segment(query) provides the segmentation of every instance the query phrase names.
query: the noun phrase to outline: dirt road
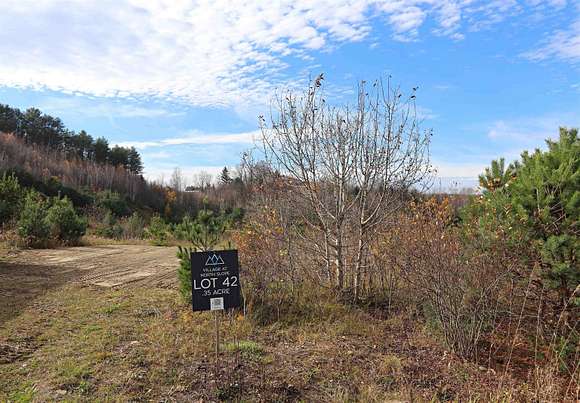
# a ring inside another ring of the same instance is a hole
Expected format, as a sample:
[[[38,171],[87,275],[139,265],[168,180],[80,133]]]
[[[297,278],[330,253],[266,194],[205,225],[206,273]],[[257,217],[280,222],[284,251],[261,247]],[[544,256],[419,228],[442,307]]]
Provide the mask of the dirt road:
[[[104,246],[78,247],[44,250],[27,250],[19,251],[14,255],[0,261],[0,323],[14,316],[37,296],[48,290],[69,283],[77,283],[105,287],[125,287],[139,285],[154,287],[173,287],[176,283],[176,269],[178,265],[175,247],[159,247],[139,245],[108,245]]]

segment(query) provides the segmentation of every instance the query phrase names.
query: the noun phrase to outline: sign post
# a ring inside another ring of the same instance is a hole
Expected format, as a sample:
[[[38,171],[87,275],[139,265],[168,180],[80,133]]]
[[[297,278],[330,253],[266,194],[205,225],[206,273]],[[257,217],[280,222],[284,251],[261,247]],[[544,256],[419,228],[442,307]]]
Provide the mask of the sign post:
[[[214,311],[216,348],[215,346],[216,369],[218,364],[220,336],[219,331],[219,311],[235,308],[241,306],[241,297],[240,288],[238,254],[236,250],[192,252],[190,257],[191,263],[192,295],[192,311]]]

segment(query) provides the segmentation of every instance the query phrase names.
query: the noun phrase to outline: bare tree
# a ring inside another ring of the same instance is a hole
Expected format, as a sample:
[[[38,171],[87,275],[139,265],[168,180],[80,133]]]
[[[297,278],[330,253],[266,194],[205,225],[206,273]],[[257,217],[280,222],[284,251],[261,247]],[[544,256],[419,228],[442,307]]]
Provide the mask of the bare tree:
[[[402,206],[410,188],[423,184],[430,170],[429,159],[430,132],[421,132],[417,121],[415,103],[415,91],[405,98],[399,89],[392,87],[389,80],[385,86],[381,80],[374,81],[369,89],[364,81],[359,84],[357,102],[354,107],[332,105],[324,98],[322,89],[323,75],[314,80],[305,93],[299,96],[289,91],[274,97],[269,125],[261,116],[262,140],[266,156],[281,173],[290,177],[290,184],[295,187],[296,203],[303,203],[302,219],[312,234],[309,240],[323,257],[329,279],[340,289],[353,288],[355,300],[359,296],[362,277],[366,270],[369,241],[379,225],[390,219]]]
[[[203,171],[203,170],[193,175],[193,185],[201,189],[205,189],[209,187],[211,185],[213,177],[211,174],[206,171]]]
[[[179,193],[183,190],[184,181],[182,172],[180,168],[176,167],[173,172],[171,176],[170,183],[170,187],[175,191]]]

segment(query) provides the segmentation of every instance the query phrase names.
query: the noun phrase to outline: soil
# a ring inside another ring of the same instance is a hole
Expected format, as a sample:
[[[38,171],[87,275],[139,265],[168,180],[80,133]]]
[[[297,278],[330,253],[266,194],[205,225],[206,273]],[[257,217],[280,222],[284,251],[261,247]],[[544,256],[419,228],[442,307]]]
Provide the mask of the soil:
[[[159,287],[173,287],[176,282],[175,270],[178,265],[175,248],[140,245],[108,245],[104,246],[94,246],[39,250],[20,250],[12,253],[6,258],[0,261],[0,324],[16,316],[37,297],[50,290],[71,282],[104,287],[127,287],[137,285]]]

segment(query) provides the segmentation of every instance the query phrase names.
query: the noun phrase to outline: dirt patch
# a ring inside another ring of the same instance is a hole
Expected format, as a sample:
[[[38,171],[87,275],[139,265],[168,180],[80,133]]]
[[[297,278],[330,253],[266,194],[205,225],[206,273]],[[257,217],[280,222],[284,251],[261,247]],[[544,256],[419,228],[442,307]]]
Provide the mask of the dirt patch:
[[[21,310],[39,296],[50,290],[72,282],[94,285],[102,287],[123,287],[135,285],[144,285],[152,287],[173,287],[176,282],[175,270],[178,264],[175,248],[140,245],[109,245],[105,246],[65,248],[45,250],[21,250],[0,262],[0,324],[18,315]]]
[[[7,342],[0,342],[0,364],[5,364],[26,358],[37,349],[38,345],[35,337],[29,336],[25,336],[19,338],[6,340]]]
[[[81,282],[106,287],[124,286],[133,283],[137,283],[141,285],[168,286],[175,284],[175,270],[178,264],[175,248],[138,245],[108,245],[93,247],[79,247],[45,250],[33,250],[23,251],[9,261],[8,264],[18,264],[39,265],[45,267],[58,268],[58,270],[50,269],[47,273],[67,276]]]

